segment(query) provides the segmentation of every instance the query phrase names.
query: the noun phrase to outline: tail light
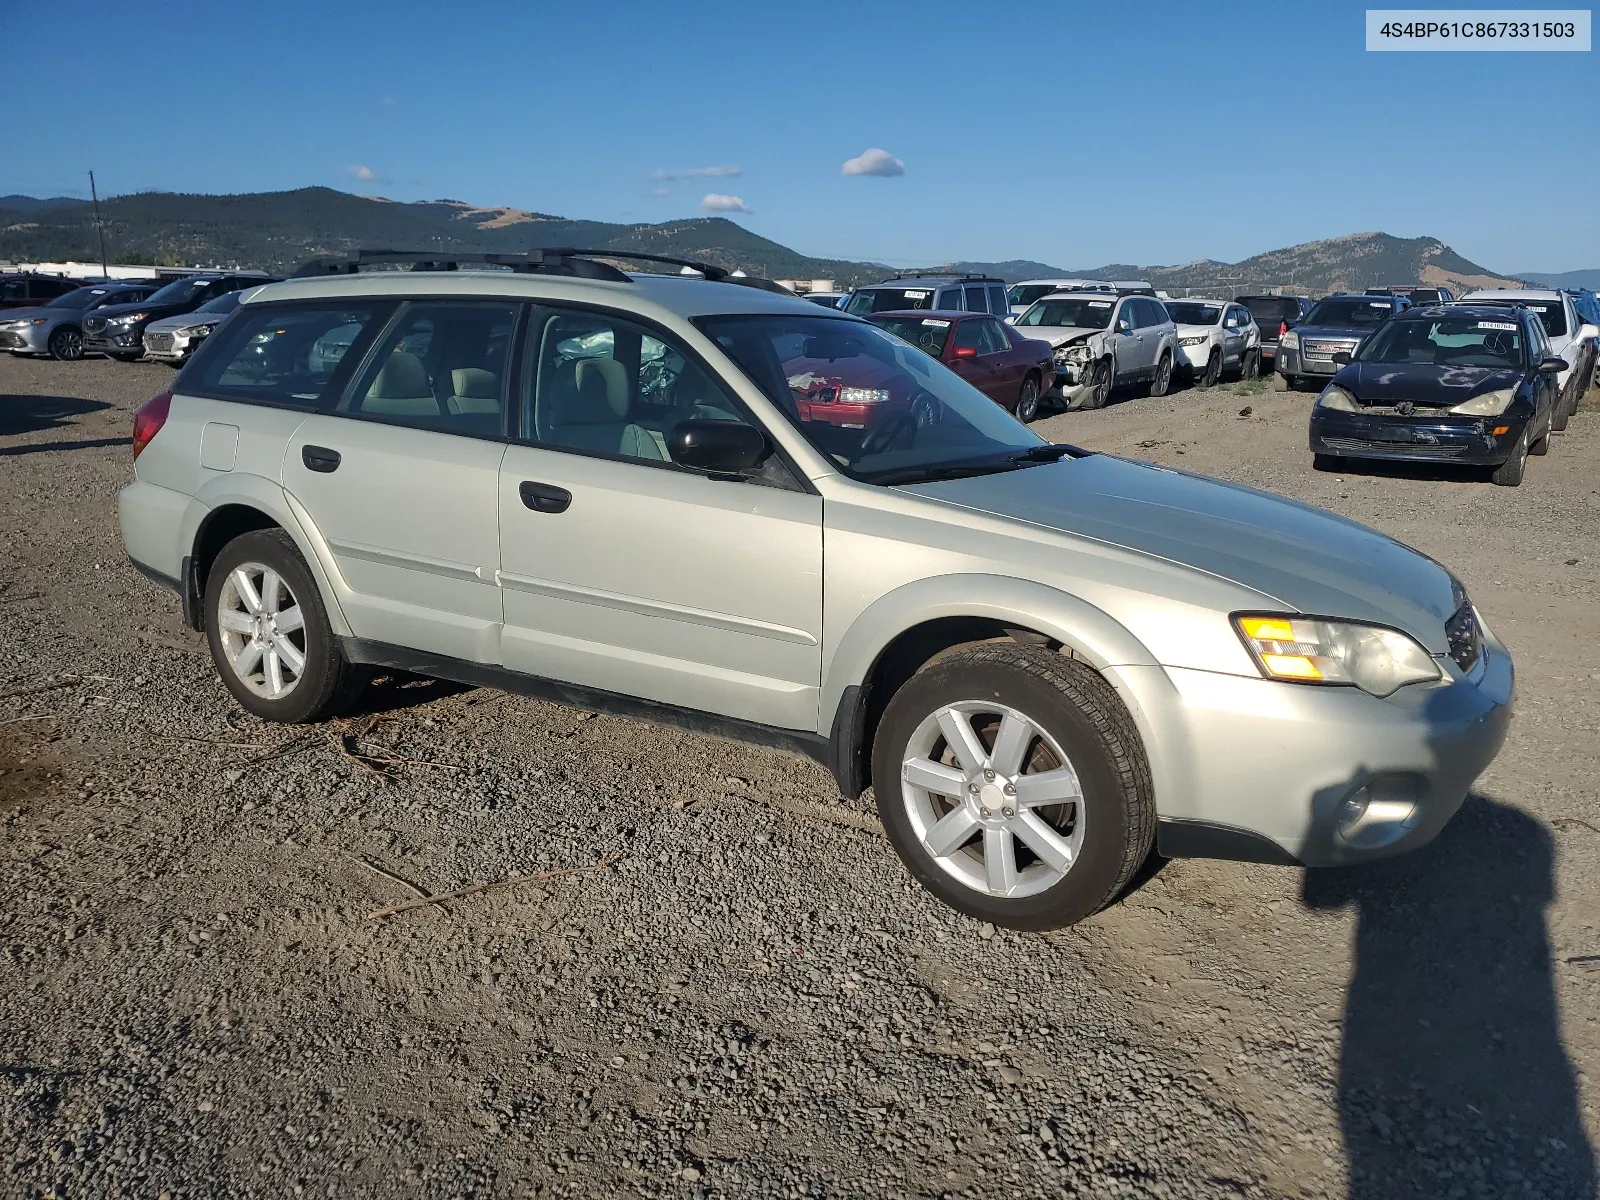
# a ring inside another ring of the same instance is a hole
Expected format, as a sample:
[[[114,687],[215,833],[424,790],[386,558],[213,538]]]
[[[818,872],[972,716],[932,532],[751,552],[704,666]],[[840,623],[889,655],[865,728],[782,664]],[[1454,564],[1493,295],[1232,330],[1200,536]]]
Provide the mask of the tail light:
[[[132,435],[132,453],[135,460],[147,445],[159,432],[168,418],[172,396],[170,390],[157,395],[140,408],[135,414]]]
[[[1278,333],[1280,340],[1284,334],[1287,333],[1289,328],[1287,322],[1281,320]]]

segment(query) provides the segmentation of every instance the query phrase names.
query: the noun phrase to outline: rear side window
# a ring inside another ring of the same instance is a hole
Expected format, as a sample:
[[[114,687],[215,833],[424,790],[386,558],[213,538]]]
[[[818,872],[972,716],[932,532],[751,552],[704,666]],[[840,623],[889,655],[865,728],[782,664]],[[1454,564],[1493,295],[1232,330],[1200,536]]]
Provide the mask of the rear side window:
[[[363,348],[389,304],[357,300],[341,304],[244,306],[205,342],[173,390],[218,398],[299,408],[332,408],[348,371],[339,369],[352,354]]]
[[[962,311],[965,307],[962,300],[962,292],[960,287],[939,292],[935,307],[940,310],[953,311]]]
[[[1005,289],[999,285],[989,285],[988,292],[990,304],[989,311],[998,316],[1004,316],[1008,311]]]
[[[444,432],[493,436],[503,433],[508,358],[517,318],[517,305],[509,302],[420,302],[404,304],[390,324],[342,410],[396,423],[418,425]]]
[[[965,289],[965,307],[967,311],[978,312],[985,312],[989,311],[986,295],[986,288],[982,286],[970,286]]]

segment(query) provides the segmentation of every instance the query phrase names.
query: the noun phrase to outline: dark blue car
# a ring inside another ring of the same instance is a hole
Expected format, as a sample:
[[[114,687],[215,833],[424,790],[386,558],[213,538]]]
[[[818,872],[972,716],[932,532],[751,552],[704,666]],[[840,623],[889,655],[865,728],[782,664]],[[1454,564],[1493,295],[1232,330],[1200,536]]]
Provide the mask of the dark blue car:
[[[1337,372],[1316,401],[1310,420],[1310,448],[1318,470],[1339,470],[1349,458],[1489,466],[1495,483],[1514,487],[1522,481],[1527,456],[1545,454],[1561,398],[1558,376],[1566,362],[1552,355],[1539,318],[1526,308],[1458,305],[1413,309],[1387,321],[1351,355],[1337,355]]]

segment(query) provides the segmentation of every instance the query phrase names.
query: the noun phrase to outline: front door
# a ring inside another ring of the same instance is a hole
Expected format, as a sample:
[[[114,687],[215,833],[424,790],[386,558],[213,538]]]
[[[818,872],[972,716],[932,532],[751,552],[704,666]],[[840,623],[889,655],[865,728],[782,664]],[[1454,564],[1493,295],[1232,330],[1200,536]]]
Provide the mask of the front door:
[[[307,512],[325,540],[349,593],[340,598],[355,636],[478,663],[498,663],[502,607],[496,575],[500,560],[498,491],[505,446],[503,424],[506,364],[519,305],[502,301],[414,301],[401,306],[385,329],[364,371],[348,390],[336,413],[309,416],[292,437],[283,467],[284,488]]]
[[[672,428],[683,419],[752,421],[700,363],[665,334],[610,314],[544,309],[529,330],[520,414],[521,443],[509,447],[499,475],[500,574],[505,610],[504,665],[529,674],[768,725],[811,732],[816,728],[821,656],[822,500],[786,478],[717,479],[671,464],[666,447]]]

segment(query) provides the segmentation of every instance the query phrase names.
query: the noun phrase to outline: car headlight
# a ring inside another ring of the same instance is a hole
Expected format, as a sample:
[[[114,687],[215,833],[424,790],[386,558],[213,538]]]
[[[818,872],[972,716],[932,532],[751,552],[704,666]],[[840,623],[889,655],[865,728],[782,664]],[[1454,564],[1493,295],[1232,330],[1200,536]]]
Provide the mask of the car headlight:
[[[145,312],[136,312],[138,313],[120,315],[108,319],[107,324],[112,325],[126,325],[145,320],[150,315]]]
[[[1286,349],[1299,349],[1299,335],[1291,331],[1287,331],[1281,335],[1279,341],[1280,347]]]
[[[210,327],[206,325],[195,325],[197,326],[184,327],[174,331],[177,336],[195,339],[202,338],[208,334]]]
[[[1514,399],[1516,389],[1512,388],[1485,393],[1448,410],[1450,413],[1464,415],[1499,415],[1506,411]]]
[[[1318,407],[1347,412],[1360,412],[1360,406],[1356,403],[1354,398],[1346,389],[1331,384],[1320,394],[1316,403]]]
[[[1203,344],[1209,340],[1207,335],[1180,338],[1180,344],[1184,346],[1194,346]]]
[[[1078,343],[1069,346],[1057,347],[1056,356],[1059,360],[1071,363],[1087,361],[1091,356],[1091,349],[1086,343]]]
[[[1266,678],[1306,684],[1351,685],[1378,697],[1388,696],[1404,685],[1440,679],[1440,668],[1424,648],[1405,633],[1378,625],[1286,615],[1237,615],[1233,624]]]
[[[855,387],[841,387],[837,394],[837,402],[844,404],[867,404],[885,402],[891,398],[888,389],[875,389]]]

